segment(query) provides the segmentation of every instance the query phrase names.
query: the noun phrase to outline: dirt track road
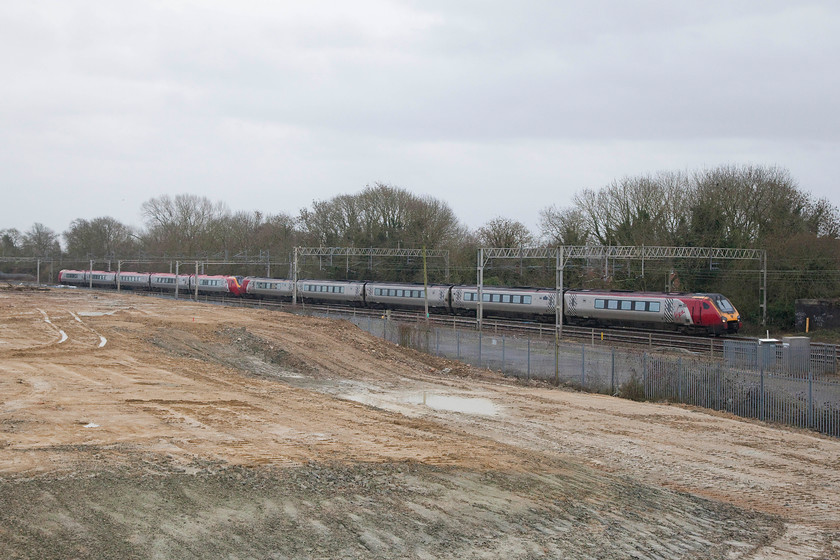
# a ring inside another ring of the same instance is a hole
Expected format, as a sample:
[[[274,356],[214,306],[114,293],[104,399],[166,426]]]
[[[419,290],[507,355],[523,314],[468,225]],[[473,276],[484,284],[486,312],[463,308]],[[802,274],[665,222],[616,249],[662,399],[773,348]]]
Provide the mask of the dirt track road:
[[[55,289],[48,292],[0,291],[0,547],[6,558],[761,558],[840,558],[840,441],[810,433],[775,427],[690,408],[635,402],[524,383],[410,351],[371,337],[347,323],[304,318],[270,311],[237,309],[113,293]]]

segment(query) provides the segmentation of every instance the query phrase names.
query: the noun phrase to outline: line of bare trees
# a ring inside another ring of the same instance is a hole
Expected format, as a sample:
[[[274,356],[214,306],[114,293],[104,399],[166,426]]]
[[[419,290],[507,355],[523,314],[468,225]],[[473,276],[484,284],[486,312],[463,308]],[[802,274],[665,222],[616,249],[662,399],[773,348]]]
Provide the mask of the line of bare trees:
[[[13,229],[0,229],[0,256],[36,256],[72,260],[161,257],[227,259],[237,256],[270,255],[273,262],[286,262],[294,246],[335,246],[449,249],[450,282],[474,282],[477,247],[521,247],[594,244],[767,248],[770,268],[768,292],[770,316],[778,325],[792,322],[793,300],[798,297],[828,297],[840,295],[840,212],[836,206],[801,190],[785,168],[750,165],[726,165],[692,172],[667,172],[620,178],[600,189],[582,189],[565,205],[554,205],[541,210],[539,232],[531,232],[523,223],[498,215],[473,231],[463,226],[446,202],[379,182],[358,192],[315,201],[296,216],[282,212],[271,214],[263,210],[233,212],[223,203],[192,194],[156,197],[142,203],[143,228],[136,228],[109,217],[74,220],[61,236],[38,222],[26,233]],[[585,263],[569,263],[567,286],[664,290],[666,278],[676,277],[683,289],[694,291],[721,291],[732,297],[748,318],[758,314],[757,278],[755,262],[691,263],[648,263],[644,278],[636,263]],[[421,278],[421,262],[402,260],[325,262],[321,258],[310,274],[346,278],[370,278],[413,281]],[[554,285],[554,264],[515,260],[494,263],[485,273],[486,281],[509,285]]]

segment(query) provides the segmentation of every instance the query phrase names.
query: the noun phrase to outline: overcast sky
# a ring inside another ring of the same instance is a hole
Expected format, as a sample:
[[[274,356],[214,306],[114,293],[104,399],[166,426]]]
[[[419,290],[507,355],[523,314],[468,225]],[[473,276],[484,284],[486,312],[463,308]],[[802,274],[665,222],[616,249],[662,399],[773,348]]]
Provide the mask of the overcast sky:
[[[381,182],[445,200],[466,225],[475,228],[497,216],[515,218],[536,231],[540,210],[550,205],[566,206],[581,188],[598,188],[621,176],[740,163],[777,165],[788,168],[802,189],[840,205],[840,3],[836,1],[457,1],[211,1],[28,1],[0,3],[0,229],[15,227],[23,231],[40,221],[61,234],[73,219],[110,216],[132,225],[142,226],[141,203],[156,195],[191,193],[226,202],[231,209],[296,214],[311,203]]]

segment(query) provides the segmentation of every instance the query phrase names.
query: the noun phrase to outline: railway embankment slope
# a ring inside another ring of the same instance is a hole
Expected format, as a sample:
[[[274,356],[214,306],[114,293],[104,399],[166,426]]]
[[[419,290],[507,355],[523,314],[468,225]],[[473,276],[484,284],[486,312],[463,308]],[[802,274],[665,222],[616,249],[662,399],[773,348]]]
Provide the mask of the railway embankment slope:
[[[348,323],[300,317],[266,310],[236,309],[119,294],[72,291],[27,292],[0,290],[0,548],[8,558],[181,558],[185,557],[368,558],[830,558],[840,553],[840,440],[683,407],[635,402],[521,382],[408,350],[372,337]]]

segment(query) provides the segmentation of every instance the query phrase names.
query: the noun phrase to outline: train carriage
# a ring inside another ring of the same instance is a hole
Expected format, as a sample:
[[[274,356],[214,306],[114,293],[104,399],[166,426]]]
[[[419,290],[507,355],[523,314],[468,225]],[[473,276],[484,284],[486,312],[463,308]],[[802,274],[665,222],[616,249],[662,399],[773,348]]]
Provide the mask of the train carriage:
[[[118,282],[121,289],[149,289],[149,285],[151,273],[129,272],[120,272],[118,278]]]
[[[567,323],[588,326],[645,328],[650,329],[666,329],[695,334],[720,334],[724,332],[737,332],[740,326],[740,318],[726,298],[718,294],[668,294],[648,292],[623,292],[609,291],[569,290],[564,293],[564,316]],[[732,312],[722,312],[718,305],[728,308]]]
[[[483,313],[484,317],[504,317],[523,318],[542,321],[553,321],[555,316],[555,308],[556,294],[554,290],[539,288],[508,288],[507,287],[482,287]],[[454,313],[475,316],[478,306],[478,286],[453,286],[451,290],[451,306]]]
[[[177,275],[170,273],[152,273],[150,276],[150,288],[154,290],[167,291],[175,291],[177,285],[178,290],[186,292],[190,290],[190,275]]]
[[[297,288],[299,298],[304,302],[321,303],[341,303],[356,306],[364,306],[364,282],[344,281],[314,280],[299,280]]]
[[[116,272],[100,271],[93,271],[89,273],[90,283],[93,287],[110,288],[114,288],[116,285]]]
[[[195,290],[196,284],[198,288],[198,293],[213,294],[223,294],[242,295],[242,289],[239,280],[236,276],[216,275],[200,275],[196,276],[192,275],[190,278],[190,290]]]
[[[450,301],[451,285],[430,285],[426,288],[423,284],[388,283],[374,282],[368,282],[365,286],[365,302],[368,307],[412,310],[421,311],[425,309],[426,301],[428,293],[428,304],[430,313],[447,313],[451,310]]]
[[[280,299],[286,301],[291,301],[294,289],[294,282],[290,280],[272,278],[254,277],[246,277],[242,283],[244,290],[243,294],[254,297]]]
[[[89,271],[73,270],[68,270],[64,269],[59,272],[58,277],[58,282],[61,284],[83,286],[88,285],[87,275]]]

